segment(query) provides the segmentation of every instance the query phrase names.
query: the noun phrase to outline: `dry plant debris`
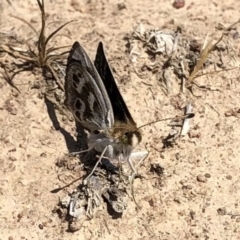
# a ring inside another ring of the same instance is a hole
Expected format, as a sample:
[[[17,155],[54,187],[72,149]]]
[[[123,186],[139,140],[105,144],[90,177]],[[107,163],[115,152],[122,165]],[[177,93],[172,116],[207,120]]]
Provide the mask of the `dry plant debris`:
[[[150,72],[157,75],[157,79],[160,80],[163,90],[166,94],[170,94],[173,83],[173,77],[180,80],[181,90],[184,93],[186,88],[193,94],[192,89],[193,85],[203,90],[211,90],[211,87],[201,86],[195,80],[204,75],[211,75],[226,71],[232,70],[240,65],[233,61],[226,66],[222,61],[221,53],[225,51],[228,54],[235,51],[227,45],[228,33],[237,22],[222,31],[220,37],[216,37],[216,33],[209,37],[207,36],[202,46],[197,40],[185,35],[180,27],[175,31],[163,30],[155,29],[145,30],[144,26],[140,23],[134,30],[131,35],[126,37],[129,47],[129,52],[131,60],[134,66],[134,70],[140,78],[149,78],[149,75],[143,73]],[[212,66],[213,69],[206,71]]]
[[[66,60],[65,56],[70,50],[58,53],[58,51],[64,48],[70,48],[70,46],[53,47],[48,47],[50,40],[62,29],[67,25],[75,21],[73,20],[65,23],[52,32],[46,37],[46,17],[44,1],[36,0],[41,13],[41,26],[40,33],[26,20],[18,16],[10,15],[12,17],[28,25],[37,38],[37,42],[31,42],[28,40],[23,40],[22,37],[12,33],[0,32],[0,39],[2,39],[0,47],[0,66],[3,70],[3,76],[10,86],[17,90],[20,94],[20,90],[15,85],[13,81],[14,77],[19,73],[23,71],[29,71],[42,70],[42,74],[46,82],[35,83],[31,88],[38,88],[43,95],[46,101],[50,102],[54,106],[71,121],[73,121],[73,117],[67,108],[63,105],[64,97],[64,90],[65,64]],[[14,63],[9,64],[9,60],[4,62],[7,53],[15,59]],[[8,74],[13,71],[12,75]],[[20,61],[20,64],[15,62]]]
[[[124,211],[128,207],[129,196],[132,189],[129,183],[128,175],[125,172],[127,166],[116,167],[117,162],[113,163],[106,159],[102,159],[101,163],[95,168],[95,170],[91,176],[84,179],[82,183],[75,189],[60,200],[60,205],[58,208],[59,211],[64,212],[62,217],[64,220],[68,216],[67,220],[69,230],[76,231],[80,229],[82,224],[85,220],[94,218],[99,211],[106,210],[106,203],[110,208],[108,211],[110,215],[117,217],[121,217]],[[87,165],[84,165],[85,170],[88,171],[92,169],[91,163]],[[96,161],[95,157],[91,156],[91,159],[88,159],[87,162],[94,162],[93,166],[95,165],[95,161],[93,161],[93,157]],[[66,187],[64,187],[59,189],[53,190],[53,192],[56,192]],[[69,186],[70,184],[66,185]]]
[[[40,33],[27,21],[20,17],[12,15],[11,16],[23,22],[29,26],[37,37],[37,43],[30,44],[27,40],[18,40],[18,36],[14,35],[10,33],[1,33],[0,37],[4,39],[5,38],[5,42],[10,42],[0,46],[0,54],[7,53],[16,59],[23,60],[25,64],[22,64],[23,69],[21,69],[22,71],[31,69],[32,70],[36,67],[41,68],[46,71],[50,72],[57,83],[58,87],[63,91],[65,90],[60,76],[59,78],[56,68],[61,72],[61,69],[64,64],[64,55],[69,52],[67,51],[60,53],[55,52],[59,50],[71,46],[53,47],[47,48],[49,42],[60,30],[73,21],[70,21],[62,25],[46,37],[46,18],[44,1],[37,0],[38,5],[41,13],[41,28]],[[1,63],[2,68],[6,69],[5,63]],[[27,50],[22,49],[22,45],[26,45]]]

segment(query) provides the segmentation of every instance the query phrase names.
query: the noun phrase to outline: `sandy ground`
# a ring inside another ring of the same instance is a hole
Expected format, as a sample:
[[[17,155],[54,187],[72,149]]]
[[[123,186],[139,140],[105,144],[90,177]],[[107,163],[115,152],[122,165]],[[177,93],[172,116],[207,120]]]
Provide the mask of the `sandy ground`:
[[[191,128],[188,135],[179,139],[174,146],[163,150],[162,138],[166,137],[171,129],[165,121],[143,128],[143,139],[140,148],[147,148],[151,155],[141,166],[139,171],[145,178],[134,181],[136,199],[141,208],[137,210],[134,203],[130,204],[121,218],[113,219],[104,210],[98,213],[94,219],[84,222],[80,230],[73,233],[67,231],[67,222],[59,217],[54,210],[62,197],[73,190],[73,186],[55,194],[50,191],[81,176],[77,159],[71,167],[59,167],[59,161],[65,159],[69,149],[74,149],[76,133],[74,124],[56,109],[56,117],[60,127],[55,129],[41,93],[43,90],[32,86],[45,80],[38,72],[23,72],[17,75],[13,81],[20,93],[10,86],[0,73],[0,143],[1,149],[0,164],[0,239],[146,239],[177,240],[192,239],[218,239],[229,240],[240,239],[240,165],[239,161],[240,153],[239,147],[240,137],[239,123],[240,111],[239,101],[240,97],[239,70],[234,70],[199,78],[198,82],[220,91],[197,91],[198,98],[190,98],[188,94],[181,94],[179,84],[170,94],[165,95],[155,75],[150,73],[146,79],[140,79],[124,60],[128,55],[124,37],[132,32],[135,25],[141,21],[146,28],[167,28],[174,31],[180,25],[185,34],[194,38],[203,43],[206,34],[214,32],[219,23],[228,26],[239,19],[240,1],[209,1],[205,0],[187,1],[184,8],[174,9],[171,1],[158,0],[148,1],[141,0],[137,1],[129,0],[124,1],[126,8],[122,9],[117,8],[120,1],[71,1],[55,0],[46,2],[47,20],[49,24],[47,30],[51,32],[62,23],[72,20],[78,21],[69,25],[51,42],[57,46],[71,45],[75,40],[80,41],[93,59],[99,40],[103,41],[109,61],[115,68],[119,87],[136,122],[140,125],[158,118],[171,117],[182,114],[181,108],[191,101],[196,116],[191,122]],[[1,0],[1,31],[15,33],[21,39],[35,38],[34,33],[22,22],[10,16],[11,13],[32,23],[36,29],[40,29],[39,10],[36,1],[10,1],[13,5]],[[159,176],[149,171],[151,164],[160,164],[164,169],[164,176]],[[236,62],[238,61],[240,38],[231,39],[231,43],[234,48]],[[17,61],[8,56],[0,60],[7,63]],[[223,61],[227,68],[230,62],[225,51]]]

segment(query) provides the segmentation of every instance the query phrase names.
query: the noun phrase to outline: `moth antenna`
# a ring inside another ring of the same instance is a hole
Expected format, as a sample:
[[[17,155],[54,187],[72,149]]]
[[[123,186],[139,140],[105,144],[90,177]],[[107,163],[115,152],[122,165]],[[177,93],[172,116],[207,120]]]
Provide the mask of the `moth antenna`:
[[[137,130],[144,127],[158,122],[170,120],[180,120],[192,118],[196,115],[193,113],[189,113],[182,116],[179,116],[168,118],[157,120],[144,124],[137,128]]]
[[[124,127],[120,126],[116,126],[116,127],[111,128],[114,129],[119,129],[130,130],[128,128],[123,126]],[[138,130],[138,129],[139,128],[135,129]]]

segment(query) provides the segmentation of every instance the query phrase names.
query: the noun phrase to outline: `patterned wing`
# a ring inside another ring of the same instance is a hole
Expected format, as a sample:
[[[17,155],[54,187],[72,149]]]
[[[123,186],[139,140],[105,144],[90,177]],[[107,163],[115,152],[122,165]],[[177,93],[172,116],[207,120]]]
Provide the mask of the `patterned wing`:
[[[94,64],[105,86],[105,88],[108,94],[109,99],[110,99],[113,110],[114,117],[115,121],[118,121],[122,123],[130,123],[133,125],[137,125],[134,121],[118,88],[114,78],[112,72],[105,55],[102,42],[100,42],[98,46],[98,47]]]
[[[106,90],[100,77],[93,64],[85,51],[79,43],[75,42],[73,45],[69,55],[67,63],[65,83],[66,100],[66,105],[69,107],[77,121],[81,123],[83,127],[90,131],[99,130],[107,130],[113,126],[114,122],[114,118],[111,103],[107,94]]]

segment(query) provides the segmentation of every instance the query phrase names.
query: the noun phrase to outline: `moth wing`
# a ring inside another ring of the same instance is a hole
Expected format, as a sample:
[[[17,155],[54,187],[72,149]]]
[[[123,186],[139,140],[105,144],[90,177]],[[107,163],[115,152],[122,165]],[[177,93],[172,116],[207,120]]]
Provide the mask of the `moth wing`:
[[[73,113],[76,120],[82,124],[84,128],[88,129],[89,131],[100,130],[100,129],[104,130],[108,129],[112,127],[114,123],[114,119],[112,107],[105,88],[103,83],[98,73],[89,57],[81,45],[77,41],[73,45],[68,57],[66,72],[65,84],[66,98],[66,104],[70,109]]]
[[[94,64],[103,82],[112,106],[115,121],[119,121],[123,123],[130,123],[134,125],[136,125],[131,115],[121,94],[118,88],[112,73],[112,71],[109,65],[105,55],[102,42],[100,42],[98,46]]]

